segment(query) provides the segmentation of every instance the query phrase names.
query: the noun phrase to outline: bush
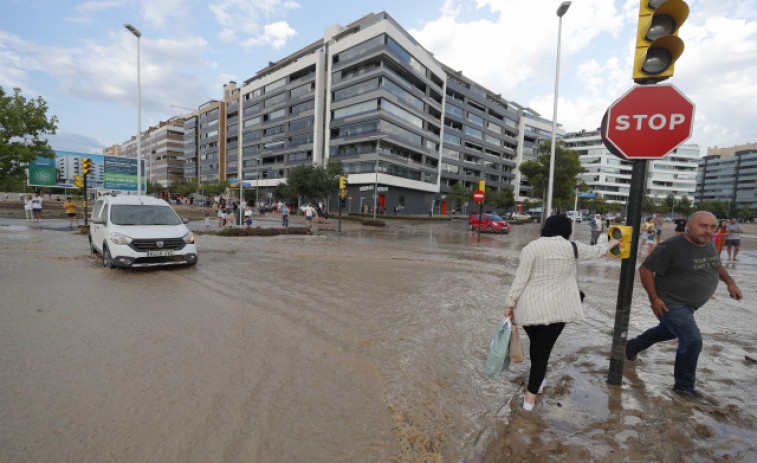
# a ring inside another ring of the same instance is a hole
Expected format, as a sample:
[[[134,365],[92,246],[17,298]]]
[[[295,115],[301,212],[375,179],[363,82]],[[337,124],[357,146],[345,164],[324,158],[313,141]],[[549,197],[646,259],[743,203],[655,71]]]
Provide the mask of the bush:
[[[385,227],[386,225],[385,221],[377,219],[367,219],[361,221],[361,224],[366,226]]]

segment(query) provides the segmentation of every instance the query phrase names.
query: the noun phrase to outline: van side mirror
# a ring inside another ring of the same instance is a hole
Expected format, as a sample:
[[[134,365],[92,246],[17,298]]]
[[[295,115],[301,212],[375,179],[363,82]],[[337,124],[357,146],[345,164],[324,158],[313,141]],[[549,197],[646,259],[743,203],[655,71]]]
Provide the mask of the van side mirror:
[[[184,224],[188,224],[189,223],[189,219],[187,218],[183,218],[182,221]]]

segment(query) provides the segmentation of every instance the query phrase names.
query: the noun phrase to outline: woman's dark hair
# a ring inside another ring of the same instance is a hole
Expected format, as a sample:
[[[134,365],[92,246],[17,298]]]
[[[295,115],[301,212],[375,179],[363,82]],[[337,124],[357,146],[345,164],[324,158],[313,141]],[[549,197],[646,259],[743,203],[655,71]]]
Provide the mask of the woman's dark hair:
[[[561,236],[566,239],[569,239],[572,230],[571,221],[567,216],[561,214],[549,217],[546,221],[541,231],[541,236],[544,237]]]

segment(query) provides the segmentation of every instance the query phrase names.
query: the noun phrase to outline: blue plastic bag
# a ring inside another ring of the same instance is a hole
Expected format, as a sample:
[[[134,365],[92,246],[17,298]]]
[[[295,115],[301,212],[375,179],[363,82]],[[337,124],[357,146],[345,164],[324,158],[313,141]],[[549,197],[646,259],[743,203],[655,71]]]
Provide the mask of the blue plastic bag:
[[[510,319],[506,318],[500,322],[490,344],[490,349],[485,368],[485,374],[492,379],[496,379],[500,373],[509,367],[510,363],[510,358],[509,354],[510,348],[510,340],[512,332]]]

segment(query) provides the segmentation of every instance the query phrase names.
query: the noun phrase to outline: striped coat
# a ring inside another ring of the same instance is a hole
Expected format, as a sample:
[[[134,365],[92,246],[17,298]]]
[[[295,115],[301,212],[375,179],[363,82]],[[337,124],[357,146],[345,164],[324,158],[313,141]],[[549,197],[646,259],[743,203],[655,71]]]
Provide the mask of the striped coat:
[[[513,320],[516,325],[543,325],[560,322],[570,322],[583,319],[583,312],[576,280],[576,261],[571,243],[559,235],[554,237],[541,237],[528,244],[521,252],[519,265],[507,298],[507,306],[513,307]],[[579,261],[606,255],[608,251],[607,243],[591,246],[577,242]]]

